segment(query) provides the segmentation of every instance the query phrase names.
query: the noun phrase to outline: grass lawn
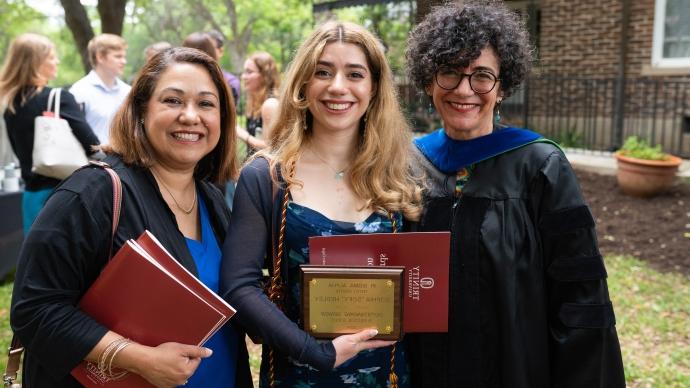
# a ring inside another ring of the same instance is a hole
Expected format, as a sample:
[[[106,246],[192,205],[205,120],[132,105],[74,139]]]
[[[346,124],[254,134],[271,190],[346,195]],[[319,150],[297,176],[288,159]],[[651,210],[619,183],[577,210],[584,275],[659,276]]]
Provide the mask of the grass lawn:
[[[609,287],[616,314],[617,328],[622,349],[627,382],[630,387],[690,387],[690,278],[677,274],[662,274],[651,269],[644,262],[628,257],[607,257],[606,262],[609,278]]]
[[[609,287],[617,318],[617,327],[622,348],[627,382],[629,387],[690,387],[690,308],[690,278],[677,274],[668,274],[660,273],[648,267],[644,262],[628,257],[613,256],[605,258],[609,277]],[[6,349],[11,338],[8,320],[8,312],[12,286],[10,282],[0,286],[0,348]],[[249,340],[252,371],[255,377],[259,367],[260,347],[251,345]],[[3,372],[7,356],[3,353],[0,362],[0,367]]]

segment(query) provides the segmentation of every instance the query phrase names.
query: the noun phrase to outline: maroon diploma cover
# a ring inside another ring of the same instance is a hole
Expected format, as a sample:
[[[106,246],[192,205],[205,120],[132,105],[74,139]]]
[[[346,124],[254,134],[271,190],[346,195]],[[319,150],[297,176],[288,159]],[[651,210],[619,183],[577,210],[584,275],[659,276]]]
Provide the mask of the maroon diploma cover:
[[[128,240],[113,257],[79,302],[79,308],[100,323],[117,333],[136,342],[149,346],[155,346],[167,342],[201,345],[226,323],[236,311],[177,262],[150,232],[146,231],[136,240]],[[109,380],[100,372],[94,363],[83,362],[70,372],[85,387],[153,387],[147,381],[130,372],[120,380]]]
[[[448,313],[450,232],[414,232],[412,233],[367,233],[348,235],[309,237],[310,264],[319,265],[358,266],[405,266],[403,297],[403,327],[405,332],[448,332]]]

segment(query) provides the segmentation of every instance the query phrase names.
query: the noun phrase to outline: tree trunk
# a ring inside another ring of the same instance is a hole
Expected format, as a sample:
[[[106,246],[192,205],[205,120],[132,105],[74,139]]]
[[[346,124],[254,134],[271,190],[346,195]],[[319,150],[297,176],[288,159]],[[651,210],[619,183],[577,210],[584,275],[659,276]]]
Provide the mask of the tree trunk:
[[[430,12],[433,6],[443,5],[444,1],[442,0],[416,0],[417,10],[415,20],[416,25],[423,20],[426,15]]]
[[[99,0],[98,2],[97,9],[100,17],[102,29],[101,33],[108,33],[120,36],[122,35],[123,25],[127,0]]]
[[[95,36],[89,20],[87,12],[79,0],[60,0],[65,12],[65,21],[72,34],[78,50],[80,54],[85,72],[86,74],[91,68],[88,57],[87,47],[89,40]]]

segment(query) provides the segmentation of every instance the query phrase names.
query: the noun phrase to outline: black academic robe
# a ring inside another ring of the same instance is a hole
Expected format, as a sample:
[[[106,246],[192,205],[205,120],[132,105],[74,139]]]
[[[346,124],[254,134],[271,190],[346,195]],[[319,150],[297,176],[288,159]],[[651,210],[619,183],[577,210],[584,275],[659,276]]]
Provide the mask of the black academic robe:
[[[594,220],[583,198],[571,167],[561,151],[549,143],[533,143],[476,164],[459,200],[454,197],[455,176],[439,172],[421,152],[418,157],[419,166],[426,171],[428,183],[424,213],[419,224],[419,231],[451,231],[449,330],[447,334],[407,334],[406,339],[414,387],[521,388],[575,387],[580,388],[612,388],[626,386],[613,309],[608,293],[604,263],[597,246]]]

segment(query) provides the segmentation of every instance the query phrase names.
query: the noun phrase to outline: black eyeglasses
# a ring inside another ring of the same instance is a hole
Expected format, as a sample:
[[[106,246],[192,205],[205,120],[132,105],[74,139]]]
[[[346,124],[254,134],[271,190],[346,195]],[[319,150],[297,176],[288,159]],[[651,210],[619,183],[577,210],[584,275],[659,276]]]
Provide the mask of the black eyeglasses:
[[[438,86],[445,90],[455,90],[462,81],[464,77],[468,77],[469,79],[470,88],[477,94],[485,94],[491,92],[499,80],[492,72],[485,70],[476,70],[469,74],[463,73],[453,68],[440,68],[435,75],[435,79]]]

